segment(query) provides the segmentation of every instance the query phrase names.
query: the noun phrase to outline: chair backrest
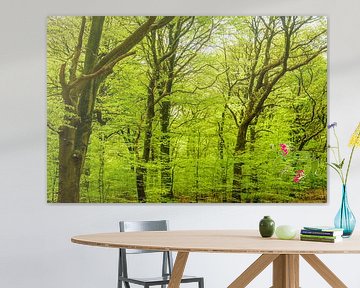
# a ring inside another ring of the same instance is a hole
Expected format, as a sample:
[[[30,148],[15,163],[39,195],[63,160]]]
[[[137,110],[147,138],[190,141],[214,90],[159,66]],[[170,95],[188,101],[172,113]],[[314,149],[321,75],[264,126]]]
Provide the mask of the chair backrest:
[[[168,221],[166,220],[156,220],[154,221],[120,221],[120,231],[123,232],[148,231],[167,231],[168,229]]]
[[[167,231],[169,226],[167,220],[157,220],[153,221],[121,221],[119,222],[120,228],[120,232],[127,232],[148,231]],[[144,250],[130,249],[126,249],[126,253],[129,254],[151,253],[160,252],[158,251]]]
[[[162,276],[168,275],[172,273],[173,262],[172,255],[169,251],[164,252],[158,251],[145,250],[127,249],[119,249],[119,275],[126,277],[128,277],[127,266],[127,259],[126,255],[129,254],[152,253],[159,253],[159,252],[163,253],[162,270]],[[155,221],[119,221],[120,228],[120,232],[126,232],[149,231],[167,231],[169,227],[167,220],[159,220]]]

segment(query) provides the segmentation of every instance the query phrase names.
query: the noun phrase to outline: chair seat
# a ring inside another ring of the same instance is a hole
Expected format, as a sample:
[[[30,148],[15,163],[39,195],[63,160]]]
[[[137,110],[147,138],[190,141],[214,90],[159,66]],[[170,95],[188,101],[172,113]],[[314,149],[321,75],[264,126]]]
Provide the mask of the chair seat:
[[[124,283],[125,288],[132,288],[130,284],[135,284],[147,288],[151,286],[161,286],[161,288],[166,288],[164,287],[170,283],[170,276],[173,266],[173,261],[171,251],[157,251],[126,249],[120,248],[119,251],[118,280],[118,288],[122,288]],[[138,277],[131,277],[128,275],[127,262],[127,254],[141,254],[144,253],[162,253],[162,268],[160,277],[152,277],[148,278]],[[156,221],[120,221],[120,232],[150,231],[168,231],[168,220],[158,220]],[[199,288],[204,288],[204,281],[203,277],[188,276],[184,275],[181,280],[181,283],[197,283]]]
[[[119,276],[119,280],[140,285],[145,285],[143,284],[152,285],[156,285],[167,284],[170,280],[170,276],[159,277],[139,278],[133,277],[129,279],[129,278]],[[198,277],[192,276],[183,275],[182,280],[181,278],[181,283],[194,282],[199,281],[203,278],[202,277]]]

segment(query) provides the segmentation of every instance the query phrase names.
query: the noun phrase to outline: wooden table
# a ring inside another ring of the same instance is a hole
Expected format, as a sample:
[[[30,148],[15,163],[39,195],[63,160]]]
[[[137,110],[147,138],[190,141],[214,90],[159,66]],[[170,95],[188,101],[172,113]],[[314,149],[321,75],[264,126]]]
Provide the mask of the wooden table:
[[[188,256],[190,252],[231,253],[263,254],[253,263],[236,279],[227,288],[240,288],[245,287],[270,264],[273,263],[273,288],[299,288],[299,256],[303,257],[332,287],[340,288],[347,287],[315,254],[329,254],[360,253],[360,237],[357,235],[338,243],[327,243],[300,241],[296,239],[290,240],[281,240],[274,238],[261,238],[256,230],[218,230],[210,231],[195,230],[189,231],[143,232],[130,232],[106,233],[76,236],[71,239],[74,243],[94,246],[118,248],[171,251],[178,251],[168,288],[178,288],[184,271]]]

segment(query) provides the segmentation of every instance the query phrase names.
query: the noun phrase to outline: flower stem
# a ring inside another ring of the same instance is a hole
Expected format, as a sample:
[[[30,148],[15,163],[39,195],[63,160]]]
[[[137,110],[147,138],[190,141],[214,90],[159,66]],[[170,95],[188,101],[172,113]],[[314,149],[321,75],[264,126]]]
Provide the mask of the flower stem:
[[[349,171],[353,156],[353,155],[355,148],[355,144],[352,148],[349,160],[347,167],[346,176],[345,175],[345,180],[344,184],[346,185],[347,183]]]
[[[340,148],[339,141],[338,137],[336,133],[335,127],[333,127],[334,137],[335,135],[337,145],[336,146],[337,154],[338,154],[336,158],[336,154],[334,150],[335,149],[331,149],[332,153],[333,151],[334,158],[338,165],[341,165],[342,160],[340,152]],[[333,167],[338,173],[343,184],[346,184],[343,173],[342,167],[336,169]]]
[[[340,148],[339,141],[338,137],[336,133],[335,127],[333,127],[333,131],[336,139],[337,144],[338,160],[338,164],[340,164],[342,160],[340,152]]]
[[[350,157],[348,162],[346,174],[345,179],[345,186],[347,183],[348,177],[350,166],[352,161],[353,155],[356,145],[354,144],[351,151]],[[360,135],[360,131],[356,137],[356,139],[355,144],[358,138],[359,140]]]

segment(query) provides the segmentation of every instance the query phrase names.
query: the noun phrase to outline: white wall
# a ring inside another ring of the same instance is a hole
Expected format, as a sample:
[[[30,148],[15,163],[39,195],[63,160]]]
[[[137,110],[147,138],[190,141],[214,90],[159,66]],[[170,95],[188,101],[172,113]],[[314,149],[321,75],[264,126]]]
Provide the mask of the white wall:
[[[256,228],[262,215],[272,215],[278,224],[288,223],[299,227],[305,224],[331,224],[339,205],[340,197],[340,182],[332,171],[329,177],[329,203],[321,205],[131,205],[50,205],[46,203],[46,136],[45,55],[46,15],[133,15],[140,14],[163,15],[173,14],[216,15],[329,15],[329,120],[339,122],[339,135],[345,148],[349,138],[359,119],[360,95],[359,91],[360,71],[360,55],[359,20],[360,2],[356,0],[307,0],[303,1],[283,0],[270,1],[266,0],[193,0],[171,1],[167,0],[145,1],[135,0],[71,1],[36,0],[28,1],[11,0],[1,3],[0,34],[0,194],[0,287],[15,288],[116,287],[116,249],[93,248],[71,244],[70,237],[76,234],[117,230],[117,220],[122,219],[155,219],[166,218],[171,221],[172,229],[217,229]],[[256,257],[256,255],[191,254],[187,272],[205,276],[207,288],[224,288]],[[321,256],[351,288],[360,287],[360,279],[357,274],[360,255]],[[360,219],[360,152],[357,151],[349,185],[350,201],[356,216]],[[329,287],[302,261],[301,272],[301,287]],[[268,268],[250,287],[270,287],[270,272]]]

